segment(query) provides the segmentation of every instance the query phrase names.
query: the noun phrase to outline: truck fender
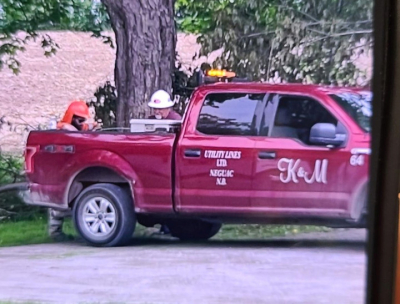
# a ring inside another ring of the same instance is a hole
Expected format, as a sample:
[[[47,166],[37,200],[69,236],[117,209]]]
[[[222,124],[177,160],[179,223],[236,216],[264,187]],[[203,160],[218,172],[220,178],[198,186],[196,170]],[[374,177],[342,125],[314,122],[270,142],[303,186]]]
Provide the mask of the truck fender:
[[[351,219],[354,220],[359,220],[362,215],[363,210],[362,209],[366,208],[366,205],[368,197],[368,187],[369,181],[368,177],[366,177],[360,182],[358,184],[352,194],[349,206],[349,214]]]
[[[75,154],[73,161],[66,165],[66,171],[69,172],[69,176],[64,195],[64,204],[67,208],[69,204],[69,194],[76,178],[80,173],[87,169],[95,167],[101,167],[109,169],[113,171],[127,181],[130,187],[132,196],[134,199],[134,192],[133,190],[134,186],[141,187],[141,183],[137,174],[128,162],[120,156],[112,152],[103,150],[92,150]],[[81,165],[85,163],[85,167]]]

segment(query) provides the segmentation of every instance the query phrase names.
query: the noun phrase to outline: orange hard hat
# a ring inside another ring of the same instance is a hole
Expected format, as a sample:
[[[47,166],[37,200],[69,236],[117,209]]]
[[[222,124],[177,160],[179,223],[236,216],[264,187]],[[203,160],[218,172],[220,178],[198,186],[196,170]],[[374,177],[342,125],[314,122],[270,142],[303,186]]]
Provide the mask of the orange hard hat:
[[[73,116],[77,116],[88,119],[90,116],[89,109],[87,105],[84,101],[73,101],[69,106],[61,122],[71,124]]]

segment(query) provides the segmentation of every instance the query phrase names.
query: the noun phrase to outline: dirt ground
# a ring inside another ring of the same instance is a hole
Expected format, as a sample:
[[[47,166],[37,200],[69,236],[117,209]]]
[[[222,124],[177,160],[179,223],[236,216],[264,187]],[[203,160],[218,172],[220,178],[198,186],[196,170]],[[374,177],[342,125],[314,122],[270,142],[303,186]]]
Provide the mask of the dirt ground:
[[[366,230],[341,229],[330,232],[313,233],[288,237],[254,241],[243,240],[235,241],[211,241],[198,244],[182,243],[172,240],[143,239],[133,240],[130,246],[118,248],[92,248],[79,242],[0,248],[0,301],[54,303],[236,303],[363,303],[365,294],[366,257],[365,250]]]

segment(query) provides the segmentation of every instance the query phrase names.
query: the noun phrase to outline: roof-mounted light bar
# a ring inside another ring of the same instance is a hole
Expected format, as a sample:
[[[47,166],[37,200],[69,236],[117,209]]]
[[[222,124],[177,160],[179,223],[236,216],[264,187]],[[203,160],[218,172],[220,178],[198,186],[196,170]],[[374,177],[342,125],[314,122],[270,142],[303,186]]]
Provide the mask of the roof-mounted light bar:
[[[206,76],[212,77],[223,78],[233,78],[237,75],[233,72],[224,70],[211,69],[211,70],[206,71]]]

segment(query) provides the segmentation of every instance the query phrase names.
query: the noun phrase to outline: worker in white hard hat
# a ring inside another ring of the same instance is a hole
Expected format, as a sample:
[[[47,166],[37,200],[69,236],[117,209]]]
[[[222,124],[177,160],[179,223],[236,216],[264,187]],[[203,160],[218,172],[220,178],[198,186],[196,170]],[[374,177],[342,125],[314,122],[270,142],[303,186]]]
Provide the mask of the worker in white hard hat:
[[[153,109],[154,115],[149,116],[149,119],[159,119],[176,120],[180,120],[182,119],[181,115],[180,115],[173,110],[174,102],[166,91],[162,90],[158,90],[152,95],[148,106]],[[160,229],[160,234],[171,234],[168,228],[164,223]]]
[[[174,101],[171,100],[170,96],[166,91],[162,90],[158,90],[152,95],[149,103],[148,104],[149,107],[153,109],[154,113],[154,115],[150,116],[149,119],[160,119],[177,120],[181,120],[182,118],[179,114],[175,112],[172,108],[174,105]]]

